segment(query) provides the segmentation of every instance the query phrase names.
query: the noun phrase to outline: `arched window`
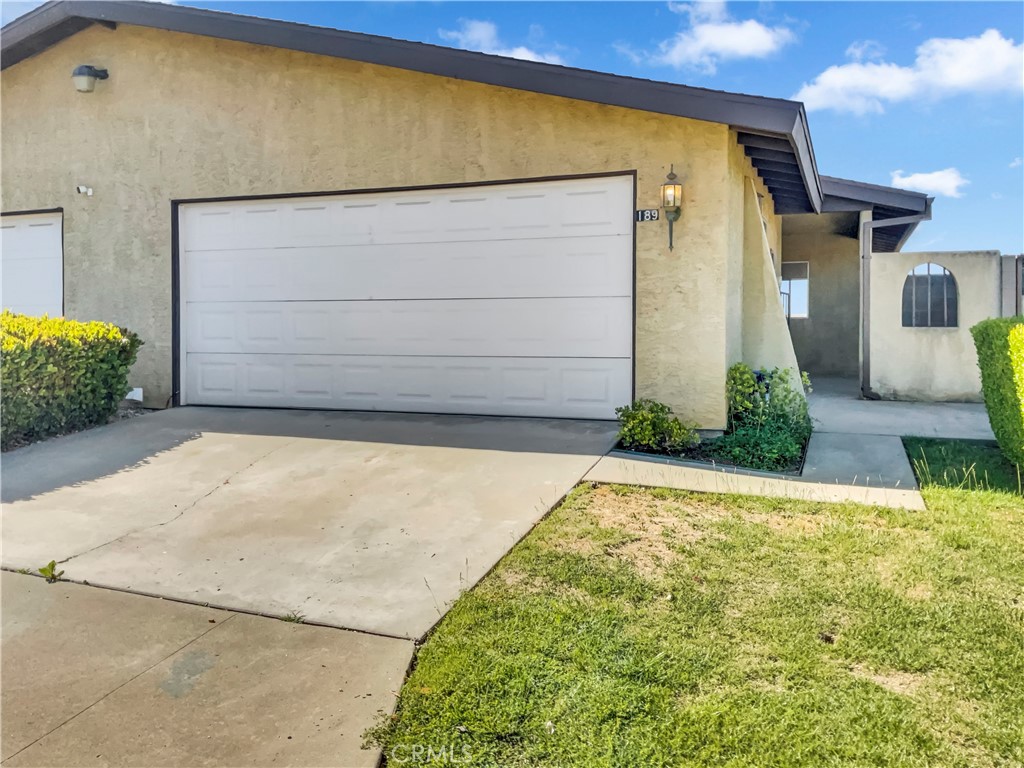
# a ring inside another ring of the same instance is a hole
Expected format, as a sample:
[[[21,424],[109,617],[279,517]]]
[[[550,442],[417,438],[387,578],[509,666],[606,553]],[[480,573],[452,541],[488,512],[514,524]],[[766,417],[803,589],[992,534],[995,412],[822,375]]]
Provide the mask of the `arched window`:
[[[917,265],[907,276],[903,287],[902,322],[903,327],[958,327],[958,301],[956,281],[952,274],[942,266],[932,263]]]

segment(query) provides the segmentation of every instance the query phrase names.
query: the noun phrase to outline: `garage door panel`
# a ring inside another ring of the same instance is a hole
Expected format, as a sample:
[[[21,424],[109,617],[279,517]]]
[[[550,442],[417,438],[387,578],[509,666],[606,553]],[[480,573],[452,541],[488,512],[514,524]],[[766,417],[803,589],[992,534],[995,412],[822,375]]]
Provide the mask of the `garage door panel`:
[[[502,239],[529,231],[536,237],[574,237],[582,226],[592,235],[632,235],[632,180],[623,177],[599,182],[582,180],[447,190],[432,190],[260,201],[190,204],[182,205],[183,245],[186,250],[291,247],[297,242],[311,246],[428,243]]]
[[[369,194],[183,205],[180,211],[184,401],[197,404],[363,409],[612,419],[615,407],[630,400],[632,384],[633,185],[630,177],[602,178]]]
[[[189,252],[184,287],[190,301],[252,300],[257,301],[344,300],[429,298],[465,298],[629,295],[633,266],[622,254],[632,249],[631,237],[581,237],[570,239],[513,240],[426,245],[416,249],[398,245],[341,246],[268,250],[254,249]]]
[[[63,311],[63,242],[61,213],[45,213],[4,216],[0,221],[0,283],[2,287],[2,308],[30,315],[60,316]]]
[[[5,256],[3,262],[3,307],[24,307],[28,302],[47,307],[49,311],[60,315],[60,308],[57,304],[57,298],[62,292],[62,261],[60,257],[48,258],[20,258],[10,259]],[[39,300],[45,297],[53,298],[48,302]]]
[[[431,300],[355,302],[300,302],[188,303],[186,313],[187,347],[190,352],[234,354],[243,353],[285,354],[289,353],[324,354],[556,357],[630,357],[632,302],[628,297],[567,299]]]
[[[209,355],[197,353],[190,356],[187,386],[200,403],[212,405],[225,405],[413,411],[445,413],[481,413],[546,417],[606,418],[615,407],[629,400],[630,361],[621,359],[481,358],[444,358],[344,357],[296,355]]]

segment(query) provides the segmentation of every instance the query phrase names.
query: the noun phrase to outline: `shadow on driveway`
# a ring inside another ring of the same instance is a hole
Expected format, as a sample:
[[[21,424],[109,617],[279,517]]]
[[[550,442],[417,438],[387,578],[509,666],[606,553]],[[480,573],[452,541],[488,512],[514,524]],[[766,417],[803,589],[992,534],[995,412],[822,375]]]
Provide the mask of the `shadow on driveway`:
[[[336,411],[283,410],[207,407],[183,407],[156,412],[28,446],[3,454],[0,499],[4,504],[27,499],[61,488],[74,486],[147,464],[155,457],[205,435],[212,434],[343,441],[535,453],[574,454],[604,453],[610,446],[608,435],[614,433],[614,422]]]
[[[64,436],[56,437],[5,453],[0,461],[0,501],[5,504],[28,499],[64,487],[74,486],[125,470],[143,466],[159,455],[200,437],[201,431],[176,425],[148,414]]]

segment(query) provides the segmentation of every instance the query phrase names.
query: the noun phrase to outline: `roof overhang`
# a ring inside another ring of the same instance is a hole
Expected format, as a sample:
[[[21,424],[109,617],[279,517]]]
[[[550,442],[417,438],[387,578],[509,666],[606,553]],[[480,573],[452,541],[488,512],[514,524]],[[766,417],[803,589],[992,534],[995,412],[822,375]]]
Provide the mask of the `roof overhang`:
[[[873,221],[882,221],[888,219],[905,219],[909,217],[929,218],[933,198],[919,192],[825,176],[820,176],[824,195],[822,212],[859,211],[871,211]],[[898,252],[917,227],[917,220],[912,222],[873,228],[872,252]]]
[[[810,178],[802,171],[806,167],[816,167],[805,115],[801,107],[791,131],[785,134],[756,133],[736,126],[738,139],[751,163],[771,193],[777,214],[816,213],[823,210],[823,191],[817,174]]]
[[[110,26],[125,24],[263,45],[340,58],[561,97],[729,125],[736,130],[753,161],[762,159],[750,151],[769,141],[771,150],[784,154],[783,169],[755,161],[755,166],[775,199],[777,212],[820,211],[823,198],[803,105],[798,102],[725,92],[566,67],[302,24],[139,0],[63,0],[49,2],[0,29],[0,65],[5,70],[95,23]],[[746,136],[758,137],[751,144],[744,140]]]

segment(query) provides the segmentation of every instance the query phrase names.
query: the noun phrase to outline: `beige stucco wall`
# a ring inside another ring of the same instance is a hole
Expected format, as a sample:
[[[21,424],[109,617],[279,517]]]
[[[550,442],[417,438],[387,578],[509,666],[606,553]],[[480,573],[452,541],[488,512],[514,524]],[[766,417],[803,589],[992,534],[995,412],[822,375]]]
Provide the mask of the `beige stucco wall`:
[[[753,173],[727,126],[551,97],[326,57],[121,25],[117,30],[91,28],[5,71],[2,78],[2,209],[65,208],[65,303],[70,316],[116,322],[136,330],[145,341],[131,384],[145,387],[147,404],[163,405],[171,394],[171,199],[425,185],[636,169],[639,208],[658,206],[658,190],[671,162],[684,183],[684,203],[674,251],[668,251],[665,221],[637,225],[636,394],[667,401],[683,416],[711,429],[725,424],[724,379],[728,363],[740,354],[740,314],[734,308],[743,249],[730,219],[742,208],[742,178]],[[108,68],[112,76],[87,95],[75,93],[68,74],[82,62]],[[92,198],[74,194],[76,183],[94,188]]]
[[[859,241],[855,238],[836,233],[841,217],[851,217],[857,214],[823,214],[819,216],[805,215],[783,217],[784,261],[809,262],[809,309],[807,318],[792,318],[790,322],[792,341],[802,368],[813,375],[856,377],[859,373],[860,291]]]
[[[980,380],[975,349],[969,328],[987,318],[1000,316],[1000,260],[998,251],[973,252],[887,253],[873,254],[871,264],[870,325],[871,387],[885,398],[917,400],[980,401]],[[950,270],[957,282],[959,305],[959,325],[955,328],[903,328],[902,323],[902,292],[906,277],[913,268],[929,261]]]

